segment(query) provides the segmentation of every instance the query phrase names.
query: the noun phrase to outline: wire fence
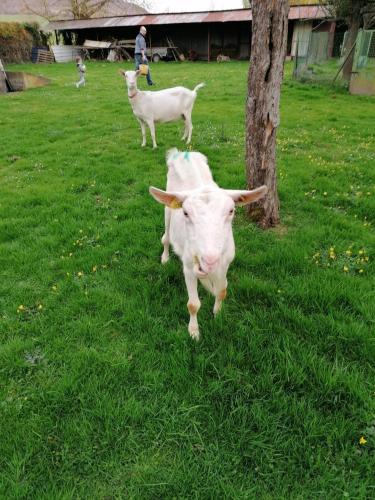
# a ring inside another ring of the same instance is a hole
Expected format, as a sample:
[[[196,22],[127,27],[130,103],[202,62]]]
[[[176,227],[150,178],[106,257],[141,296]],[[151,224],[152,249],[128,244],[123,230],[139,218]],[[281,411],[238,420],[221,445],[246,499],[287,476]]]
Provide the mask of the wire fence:
[[[332,81],[338,68],[339,58],[344,40],[344,33],[318,32],[310,31],[306,33],[302,33],[298,38],[296,46],[296,52],[294,60],[294,68],[293,75],[295,79],[306,81],[314,81],[327,82]]]
[[[347,47],[347,33],[318,32],[301,30],[296,42],[293,77],[301,81],[333,83],[334,81],[339,85],[347,85],[347,82],[337,77],[342,69],[346,59],[353,50]],[[357,94],[375,95],[375,30],[360,30],[355,44],[352,74],[349,87],[351,92]]]
[[[370,95],[375,95],[375,30],[360,30],[357,38],[354,56],[352,75],[350,83],[350,91],[355,94]]]

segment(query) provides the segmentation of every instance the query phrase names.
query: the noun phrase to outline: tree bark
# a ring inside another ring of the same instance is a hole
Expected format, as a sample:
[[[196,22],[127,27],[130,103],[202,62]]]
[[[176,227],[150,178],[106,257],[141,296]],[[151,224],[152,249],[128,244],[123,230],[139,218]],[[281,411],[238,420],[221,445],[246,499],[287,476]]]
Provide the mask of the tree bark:
[[[286,52],[288,23],[289,0],[252,0],[252,28],[251,61],[248,76],[248,94],[246,106],[246,168],[248,189],[252,189],[265,184],[268,188],[268,194],[261,200],[248,206],[248,216],[261,227],[266,228],[279,224],[279,200],[277,190],[276,167],[276,133],[279,122],[279,108],[281,84],[283,79],[284,61]]]

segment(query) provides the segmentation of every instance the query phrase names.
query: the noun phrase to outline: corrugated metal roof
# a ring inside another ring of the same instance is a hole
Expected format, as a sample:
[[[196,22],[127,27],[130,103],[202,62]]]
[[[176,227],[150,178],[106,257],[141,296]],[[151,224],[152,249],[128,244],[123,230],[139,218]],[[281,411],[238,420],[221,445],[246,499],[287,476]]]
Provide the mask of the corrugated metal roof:
[[[124,27],[128,26],[182,24],[201,23],[250,21],[252,18],[251,9],[240,9],[236,10],[195,12],[191,13],[159,14],[132,15],[128,16],[88,19],[80,20],[54,21],[48,24],[46,29],[53,30],[75,30],[91,28],[101,28]],[[323,7],[319,6],[306,6],[302,7],[290,7],[289,19],[319,19],[327,17],[326,13]]]

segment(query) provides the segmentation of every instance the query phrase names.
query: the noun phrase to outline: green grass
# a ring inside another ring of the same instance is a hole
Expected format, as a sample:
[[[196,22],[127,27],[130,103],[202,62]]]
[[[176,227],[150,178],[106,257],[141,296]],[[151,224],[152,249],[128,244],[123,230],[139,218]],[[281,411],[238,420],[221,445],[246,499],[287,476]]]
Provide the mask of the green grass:
[[[219,319],[212,319],[213,299],[201,289],[202,307],[199,316],[202,339],[198,345],[188,337],[185,287],[180,262],[174,257],[166,267],[159,264],[164,209],[148,195],[148,185],[166,186],[165,150],[180,144],[181,123],[157,125],[158,150],[140,149],[141,135],[115,64],[88,62],[87,88],[78,90],[72,84],[78,78],[73,64],[13,66],[52,78],[51,86],[0,97],[0,495],[1,499],[154,498],[374,498],[375,405],[374,348],[375,286],[375,175],[375,99],[350,96],[343,90],[292,82],[288,65],[282,96],[282,118],[278,136],[278,162],[282,225],[265,233],[250,223],[239,209],[234,225],[237,254],[229,273],[229,295]],[[244,188],[244,110],[246,95],[247,64],[153,64],[153,77],[160,88],[181,84],[191,87],[204,80],[208,86],[200,91],[194,110],[193,148],[207,155],[216,180],[222,187]],[[363,435],[367,444],[358,444]]]

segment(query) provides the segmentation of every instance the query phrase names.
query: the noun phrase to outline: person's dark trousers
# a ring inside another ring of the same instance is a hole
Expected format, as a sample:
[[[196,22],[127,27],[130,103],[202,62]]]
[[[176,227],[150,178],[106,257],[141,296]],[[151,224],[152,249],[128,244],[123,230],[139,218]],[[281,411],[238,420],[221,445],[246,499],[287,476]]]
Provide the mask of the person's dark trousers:
[[[142,55],[140,54],[135,54],[135,69],[138,70],[140,65],[141,64],[145,64],[148,66],[149,66],[147,58],[145,59],[147,60],[142,60]],[[153,83],[150,72],[150,68],[149,68],[147,76],[146,75],[148,85],[153,85]]]

